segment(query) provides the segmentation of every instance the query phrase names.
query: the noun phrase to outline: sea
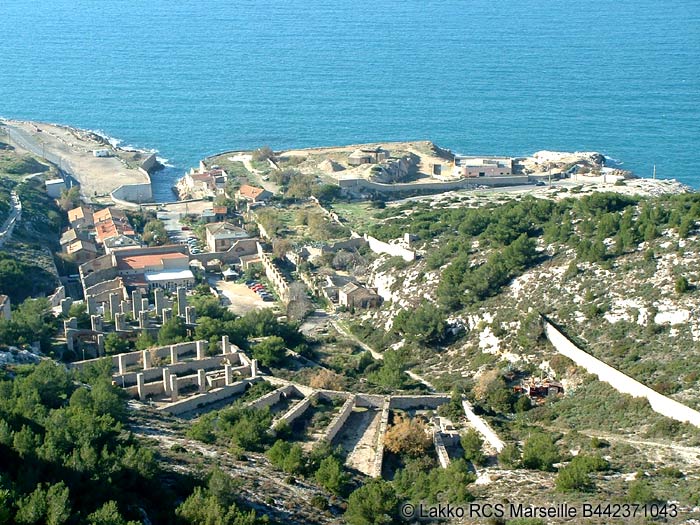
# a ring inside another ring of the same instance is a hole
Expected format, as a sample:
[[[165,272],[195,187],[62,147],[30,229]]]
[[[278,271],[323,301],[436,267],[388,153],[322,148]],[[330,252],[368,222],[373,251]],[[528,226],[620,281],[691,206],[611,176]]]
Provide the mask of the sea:
[[[121,145],[156,150],[169,167],[152,178],[156,200],[172,200],[172,183],[201,158],[221,151],[269,146],[275,149],[396,140],[429,140],[463,154],[527,155],[539,150],[598,151],[639,176],[657,175],[700,188],[700,0],[497,0],[31,0],[1,0],[0,5],[0,116],[65,124],[95,130],[122,141]]]

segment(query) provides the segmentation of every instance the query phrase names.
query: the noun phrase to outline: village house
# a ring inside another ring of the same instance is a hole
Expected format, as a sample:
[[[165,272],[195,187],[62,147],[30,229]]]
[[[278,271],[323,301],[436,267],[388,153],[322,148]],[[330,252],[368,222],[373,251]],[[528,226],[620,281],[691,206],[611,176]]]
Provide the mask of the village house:
[[[65,246],[65,253],[71,256],[74,261],[79,264],[82,264],[90,260],[94,259],[99,255],[99,251],[93,242],[84,240],[76,240]]]
[[[68,211],[68,220],[72,228],[76,229],[79,228],[90,228],[94,226],[93,212],[91,208],[84,206],[80,206]]]
[[[83,229],[78,229],[70,228],[64,232],[61,236],[59,240],[63,252],[67,252],[67,246],[76,241],[91,241],[91,236],[89,232]]]
[[[270,192],[262,188],[261,188],[245,184],[240,187],[236,193],[236,200],[244,200],[250,203],[264,202],[270,199],[273,196]]]
[[[349,308],[368,308],[380,306],[382,300],[375,290],[363,286],[357,283],[350,282],[338,290],[338,301],[340,305]]]
[[[94,212],[93,216],[95,227],[95,239],[98,244],[103,244],[108,239],[118,236],[136,237],[136,233],[130,223],[124,211],[119,209],[110,207]]]
[[[212,197],[224,194],[226,183],[228,176],[224,170],[219,168],[208,170],[203,170],[200,166],[200,170],[191,170],[183,179],[186,190],[191,196]]]
[[[239,240],[248,238],[251,236],[243,229],[226,222],[220,222],[206,225],[205,229],[206,233],[206,242],[208,247],[211,252],[221,252],[226,251],[232,247]]]
[[[505,157],[495,157],[487,156],[481,157],[456,155],[454,159],[454,166],[453,173],[455,177],[462,178],[490,177],[501,176],[511,176],[513,169],[513,159]]]
[[[119,234],[115,236],[105,239],[103,244],[105,251],[105,253],[109,254],[115,250],[123,248],[129,248],[138,247],[142,246],[138,241],[131,237]]]

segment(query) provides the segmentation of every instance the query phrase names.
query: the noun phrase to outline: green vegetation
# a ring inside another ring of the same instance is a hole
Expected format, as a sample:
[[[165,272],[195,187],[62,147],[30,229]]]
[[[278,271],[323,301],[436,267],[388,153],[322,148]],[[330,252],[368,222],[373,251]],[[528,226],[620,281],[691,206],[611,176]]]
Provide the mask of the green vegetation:
[[[382,525],[396,523],[398,500],[395,491],[390,483],[380,480],[372,480],[349,495],[347,510],[344,517],[351,525]]]
[[[2,250],[0,253],[0,292],[9,296],[13,304],[18,304],[30,297],[39,296],[53,291],[56,285],[56,280],[54,276],[43,268],[29,262],[22,260]]]
[[[596,487],[589,474],[593,472],[608,470],[609,466],[608,462],[599,456],[578,455],[566,466],[559,470],[556,480],[556,489],[563,492],[582,491],[591,491]]]
[[[539,260],[533,241],[540,236],[547,243],[556,243],[557,249],[574,248],[580,261],[601,262],[619,256],[636,247],[638,242],[654,240],[663,228],[673,228],[683,237],[687,237],[695,220],[700,219],[700,195],[690,194],[643,200],[612,193],[595,193],[578,199],[570,198],[557,202],[528,196],[501,204],[489,204],[476,208],[433,207],[427,204],[409,204],[377,213],[377,218],[386,219],[370,228],[370,233],[386,241],[409,232],[426,242],[439,238],[439,246],[426,258],[429,268],[438,268],[448,264],[442,275],[437,294],[441,304],[451,311],[474,304],[499,293],[504,285]],[[480,251],[491,254],[484,258],[474,259],[473,248],[474,241],[479,241]],[[607,249],[603,241],[611,237],[615,245]]]
[[[64,368],[47,360],[36,366],[16,368],[13,374],[0,374],[0,485],[0,516],[5,523],[50,524],[60,525],[74,523],[107,524],[140,524],[146,516],[151,523],[175,523],[175,511],[171,502],[185,500],[176,512],[186,524],[216,523],[254,523],[254,513],[242,510],[233,500],[234,490],[221,490],[222,485],[231,487],[231,479],[219,473],[212,474],[207,489],[198,488],[190,495],[192,483],[180,477],[163,484],[163,473],[152,450],[138,442],[131,433],[125,430],[126,406],[121,391],[110,384],[108,376],[96,367],[86,370],[79,379],[90,383],[90,387],[79,386]]]
[[[164,224],[161,220],[153,219],[146,223],[143,228],[143,241],[150,246],[157,246],[167,244],[169,240]]]
[[[13,312],[10,321],[0,317],[0,345],[28,345],[38,341],[42,350],[48,352],[51,348],[51,341],[57,331],[57,322],[50,311],[48,301],[44,299],[27,299]]]
[[[553,464],[560,460],[560,453],[558,448],[554,443],[550,435],[539,432],[535,432],[524,443],[522,455],[522,466],[526,468],[547,471],[554,471]]]

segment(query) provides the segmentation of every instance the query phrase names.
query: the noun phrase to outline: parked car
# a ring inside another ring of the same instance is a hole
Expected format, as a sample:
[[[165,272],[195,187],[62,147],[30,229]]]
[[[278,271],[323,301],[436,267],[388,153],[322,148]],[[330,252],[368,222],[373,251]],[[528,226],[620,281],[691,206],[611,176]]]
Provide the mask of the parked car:
[[[187,226],[182,226],[182,231],[191,231],[191,227]]]
[[[257,282],[253,280],[248,280],[246,281],[245,282],[246,286],[248,286],[249,287],[254,285],[258,283]]]
[[[262,297],[263,301],[268,302],[270,302],[274,300],[272,296],[268,295]]]

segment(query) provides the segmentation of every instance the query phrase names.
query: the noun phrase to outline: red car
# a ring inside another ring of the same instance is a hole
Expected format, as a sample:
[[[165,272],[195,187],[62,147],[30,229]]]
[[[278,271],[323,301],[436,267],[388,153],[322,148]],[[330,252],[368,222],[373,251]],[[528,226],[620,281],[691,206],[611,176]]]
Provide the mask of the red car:
[[[256,292],[260,290],[264,290],[266,288],[262,285],[256,285],[252,287],[251,286],[251,290]]]

